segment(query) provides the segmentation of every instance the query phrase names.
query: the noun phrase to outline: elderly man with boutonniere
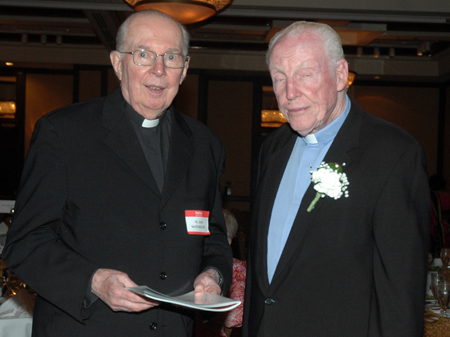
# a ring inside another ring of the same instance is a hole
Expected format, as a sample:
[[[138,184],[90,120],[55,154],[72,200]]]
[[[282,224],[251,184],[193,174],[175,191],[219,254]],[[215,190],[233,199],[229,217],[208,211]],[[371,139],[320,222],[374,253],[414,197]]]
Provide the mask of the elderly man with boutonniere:
[[[243,337],[290,337],[294,336],[317,337],[381,337],[420,337],[422,333],[425,293],[430,200],[424,151],[415,139],[402,129],[364,111],[347,95],[348,64],[344,57],[340,38],[332,28],[324,24],[308,22],[296,22],[274,36],[269,44],[267,62],[279,108],[289,123],[270,134],[262,145],[250,234],[243,331]]]

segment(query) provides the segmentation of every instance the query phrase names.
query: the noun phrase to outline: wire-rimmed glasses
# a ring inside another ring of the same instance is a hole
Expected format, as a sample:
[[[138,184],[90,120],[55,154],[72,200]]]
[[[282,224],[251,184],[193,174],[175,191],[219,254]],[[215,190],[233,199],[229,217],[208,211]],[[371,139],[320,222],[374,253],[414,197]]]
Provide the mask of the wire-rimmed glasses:
[[[189,60],[189,56],[185,56],[180,53],[172,52],[166,52],[163,54],[158,54],[152,51],[147,50],[143,49],[139,49],[131,52],[127,52],[119,51],[121,53],[128,54],[132,54],[134,64],[141,66],[151,66],[155,63],[157,56],[162,56],[165,67],[175,69],[184,67],[186,62]]]

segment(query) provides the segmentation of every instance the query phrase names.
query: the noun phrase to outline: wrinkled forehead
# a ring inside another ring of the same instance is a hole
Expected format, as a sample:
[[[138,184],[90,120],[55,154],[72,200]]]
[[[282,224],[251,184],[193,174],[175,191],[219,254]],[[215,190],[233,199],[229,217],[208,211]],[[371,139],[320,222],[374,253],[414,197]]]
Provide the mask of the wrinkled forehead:
[[[274,45],[270,55],[270,63],[269,67],[270,69],[278,63],[278,62],[294,58],[298,60],[303,59],[308,60],[306,59],[313,60],[320,64],[325,64],[330,65],[330,58],[325,47],[323,39],[318,35],[312,32],[305,31],[301,34],[288,34],[284,36]]]

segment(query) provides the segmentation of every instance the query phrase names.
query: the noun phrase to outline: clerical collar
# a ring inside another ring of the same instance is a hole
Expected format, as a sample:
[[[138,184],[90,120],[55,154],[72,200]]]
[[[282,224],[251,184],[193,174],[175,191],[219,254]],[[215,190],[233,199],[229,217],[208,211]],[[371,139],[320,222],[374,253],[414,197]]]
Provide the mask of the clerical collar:
[[[167,112],[167,110],[164,110],[157,118],[152,120],[146,119],[144,118],[141,125],[144,128],[153,128],[159,125],[160,121],[162,121],[164,118]]]
[[[311,144],[315,144],[318,143],[318,142],[315,135],[313,134],[308,134],[305,138],[307,142]]]
[[[152,120],[146,119],[141,115],[134,110],[130,104],[127,104],[126,111],[130,119],[134,122],[136,126],[146,128],[153,128],[157,126],[162,122],[165,117],[167,113],[168,109],[162,112],[160,116],[159,116],[155,119]]]
[[[159,124],[160,120],[159,118],[153,120],[145,119],[144,119],[141,126],[145,128],[151,128],[155,127]]]

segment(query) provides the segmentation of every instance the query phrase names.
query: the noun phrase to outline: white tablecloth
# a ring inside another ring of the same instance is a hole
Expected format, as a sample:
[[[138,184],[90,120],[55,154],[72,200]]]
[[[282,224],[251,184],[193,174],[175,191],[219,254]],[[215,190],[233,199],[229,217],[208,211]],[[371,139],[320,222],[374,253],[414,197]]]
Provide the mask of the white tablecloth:
[[[10,318],[0,319],[0,337],[31,337],[32,327],[32,318]]]
[[[32,313],[34,305],[34,298],[24,289],[16,290],[16,295],[7,299],[3,297],[0,298],[0,337],[31,337],[32,329]]]

